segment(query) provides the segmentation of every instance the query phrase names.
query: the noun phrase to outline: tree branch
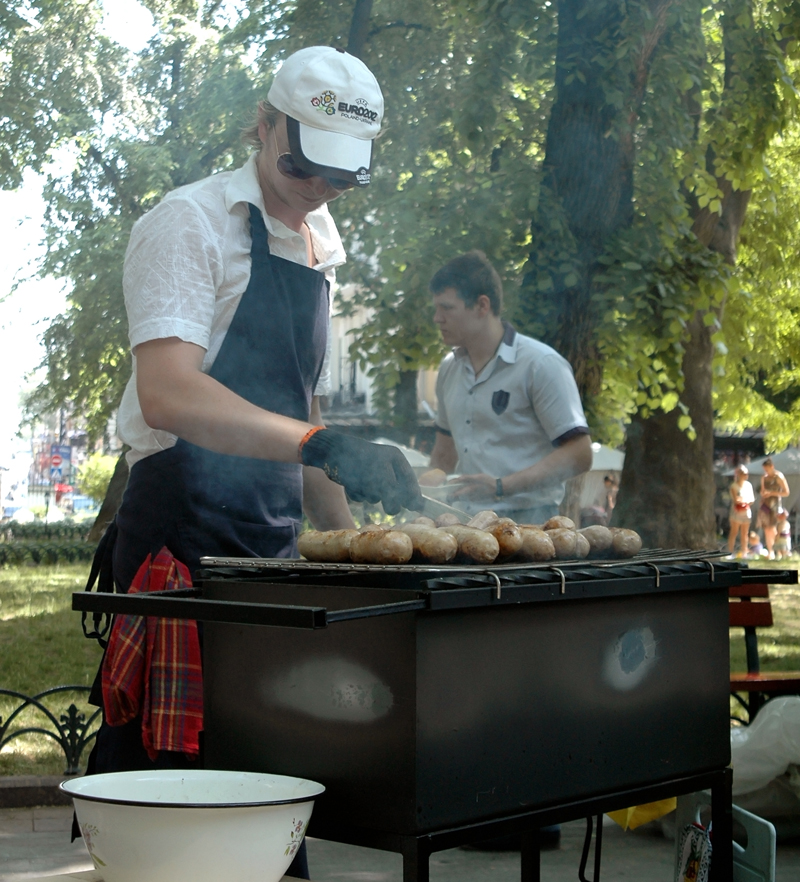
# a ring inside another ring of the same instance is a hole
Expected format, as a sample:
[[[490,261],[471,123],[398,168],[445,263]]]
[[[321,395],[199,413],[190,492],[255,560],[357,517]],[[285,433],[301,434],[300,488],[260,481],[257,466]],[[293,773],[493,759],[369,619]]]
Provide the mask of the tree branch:
[[[347,51],[358,58],[362,58],[365,44],[369,35],[369,25],[372,9],[373,0],[357,0],[354,8],[348,40]]]
[[[432,29],[428,26],[415,23],[409,23],[402,21],[394,21],[374,27],[369,33],[370,38],[382,32],[383,31],[395,28],[414,29],[428,31]]]
[[[124,189],[117,169],[107,161],[101,152],[94,145],[90,145],[87,151],[87,156],[93,160],[101,169],[106,180],[112,187],[115,193],[122,203],[126,205],[127,209],[133,216],[138,217],[143,213],[138,201],[135,197],[126,197],[123,195]]]

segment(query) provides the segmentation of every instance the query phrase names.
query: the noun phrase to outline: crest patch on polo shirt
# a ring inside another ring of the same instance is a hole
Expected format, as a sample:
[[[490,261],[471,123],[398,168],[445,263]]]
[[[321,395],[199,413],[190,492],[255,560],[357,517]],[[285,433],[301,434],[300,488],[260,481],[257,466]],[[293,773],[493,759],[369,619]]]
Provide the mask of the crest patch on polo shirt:
[[[501,415],[507,408],[511,394],[508,391],[500,390],[493,393],[492,400],[492,409],[497,415]]]

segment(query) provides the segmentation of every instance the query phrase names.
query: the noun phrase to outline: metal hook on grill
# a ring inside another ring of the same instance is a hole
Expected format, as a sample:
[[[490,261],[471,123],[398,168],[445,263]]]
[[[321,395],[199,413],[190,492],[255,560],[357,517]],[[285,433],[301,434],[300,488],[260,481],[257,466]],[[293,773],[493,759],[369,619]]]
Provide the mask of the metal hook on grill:
[[[500,601],[501,597],[502,585],[499,576],[495,572],[491,571],[484,571],[486,575],[490,576],[494,578],[496,583],[496,599]]]
[[[655,570],[656,575],[655,578],[655,582],[656,588],[660,588],[660,571],[656,565],[647,561],[647,566],[648,566]]]
[[[708,560],[702,561],[709,567],[710,573],[710,581],[713,583],[715,580],[715,573],[714,566],[712,562]]]
[[[564,572],[560,569],[554,566],[549,568],[560,576],[561,582],[560,592],[562,595],[565,594],[565,582],[566,580]]]

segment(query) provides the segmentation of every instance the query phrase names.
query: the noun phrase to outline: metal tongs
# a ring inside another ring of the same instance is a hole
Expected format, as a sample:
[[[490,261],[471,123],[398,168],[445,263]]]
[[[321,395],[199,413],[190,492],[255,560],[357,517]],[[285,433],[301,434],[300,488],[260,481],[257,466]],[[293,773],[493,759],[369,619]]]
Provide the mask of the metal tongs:
[[[466,512],[458,508],[427,496],[423,492],[422,497],[425,502],[424,509],[418,513],[434,519],[442,514],[452,514],[458,517],[461,523],[466,523],[470,520],[472,516]]]

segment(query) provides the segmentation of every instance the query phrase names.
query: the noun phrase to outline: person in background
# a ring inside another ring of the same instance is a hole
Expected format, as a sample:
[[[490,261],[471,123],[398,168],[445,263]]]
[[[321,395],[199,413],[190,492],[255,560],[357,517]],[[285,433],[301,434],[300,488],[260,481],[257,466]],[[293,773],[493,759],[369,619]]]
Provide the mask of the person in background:
[[[610,522],[616,502],[618,491],[618,484],[615,478],[609,474],[604,477],[604,504],[603,508],[606,513],[606,525]]]
[[[502,318],[503,294],[500,278],[482,251],[470,251],[451,260],[434,275],[430,283],[435,310],[434,319],[446,345],[454,348],[440,366],[436,389],[438,401],[435,442],[429,466],[460,475],[450,482],[456,485],[451,500],[470,513],[489,508],[520,523],[540,524],[558,512],[566,480],[592,468],[591,438],[570,364],[550,346],[520,334]]]
[[[791,526],[788,517],[788,513],[783,509],[778,514],[777,530],[773,547],[776,559],[782,559],[791,557]]]
[[[489,508],[520,523],[540,524],[558,513],[566,479],[591,469],[593,455],[588,427],[571,367],[553,348],[519,333],[501,318],[503,299],[501,279],[483,252],[474,250],[454,258],[434,274],[430,284],[435,310],[434,318],[445,344],[454,348],[439,368],[436,388],[438,403],[435,441],[429,466],[449,474],[459,472],[452,502],[472,513]],[[559,825],[540,829],[540,844],[556,846],[560,837]],[[483,843],[490,850],[518,847],[518,836]]]
[[[740,548],[739,556],[744,557],[748,552],[748,536],[752,517],[751,506],[755,499],[753,488],[748,479],[749,471],[746,466],[741,465],[736,468],[734,481],[730,485],[729,491],[731,502],[729,517],[730,526],[728,540],[729,555],[733,556],[738,535]]]
[[[769,560],[774,558],[774,545],[777,529],[779,512],[783,510],[782,503],[782,498],[788,496],[790,492],[785,476],[780,472],[776,470],[772,459],[768,457],[763,463],[764,473],[761,478],[760,493],[759,524],[763,530],[765,543]]]
[[[762,557],[764,554],[764,548],[759,536],[755,531],[750,531],[748,538],[748,557]]]
[[[98,567],[112,583],[101,590],[148,590],[139,579],[148,562],[192,576],[204,555],[224,557],[297,557],[297,539],[304,513],[318,530],[354,527],[347,500],[381,502],[388,514],[423,506],[414,472],[399,450],[325,429],[318,398],[328,390],[327,348],[332,281],[346,254],[328,205],[352,187],[369,185],[374,141],[380,130],[384,107],[380,86],[363,61],[338,49],[317,46],[295,52],[280,67],[245,139],[255,149],[242,167],[175,189],[134,225],[125,258],[123,283],[134,369],[119,410],[119,435],[129,446],[130,478],[119,512],[98,553]],[[105,710],[88,772],[185,767],[201,761],[197,738],[183,749],[152,745],[141,717],[114,720],[113,684],[122,678],[105,662],[91,699]],[[304,847],[288,874],[308,878]],[[171,717],[194,723],[179,703]]]

